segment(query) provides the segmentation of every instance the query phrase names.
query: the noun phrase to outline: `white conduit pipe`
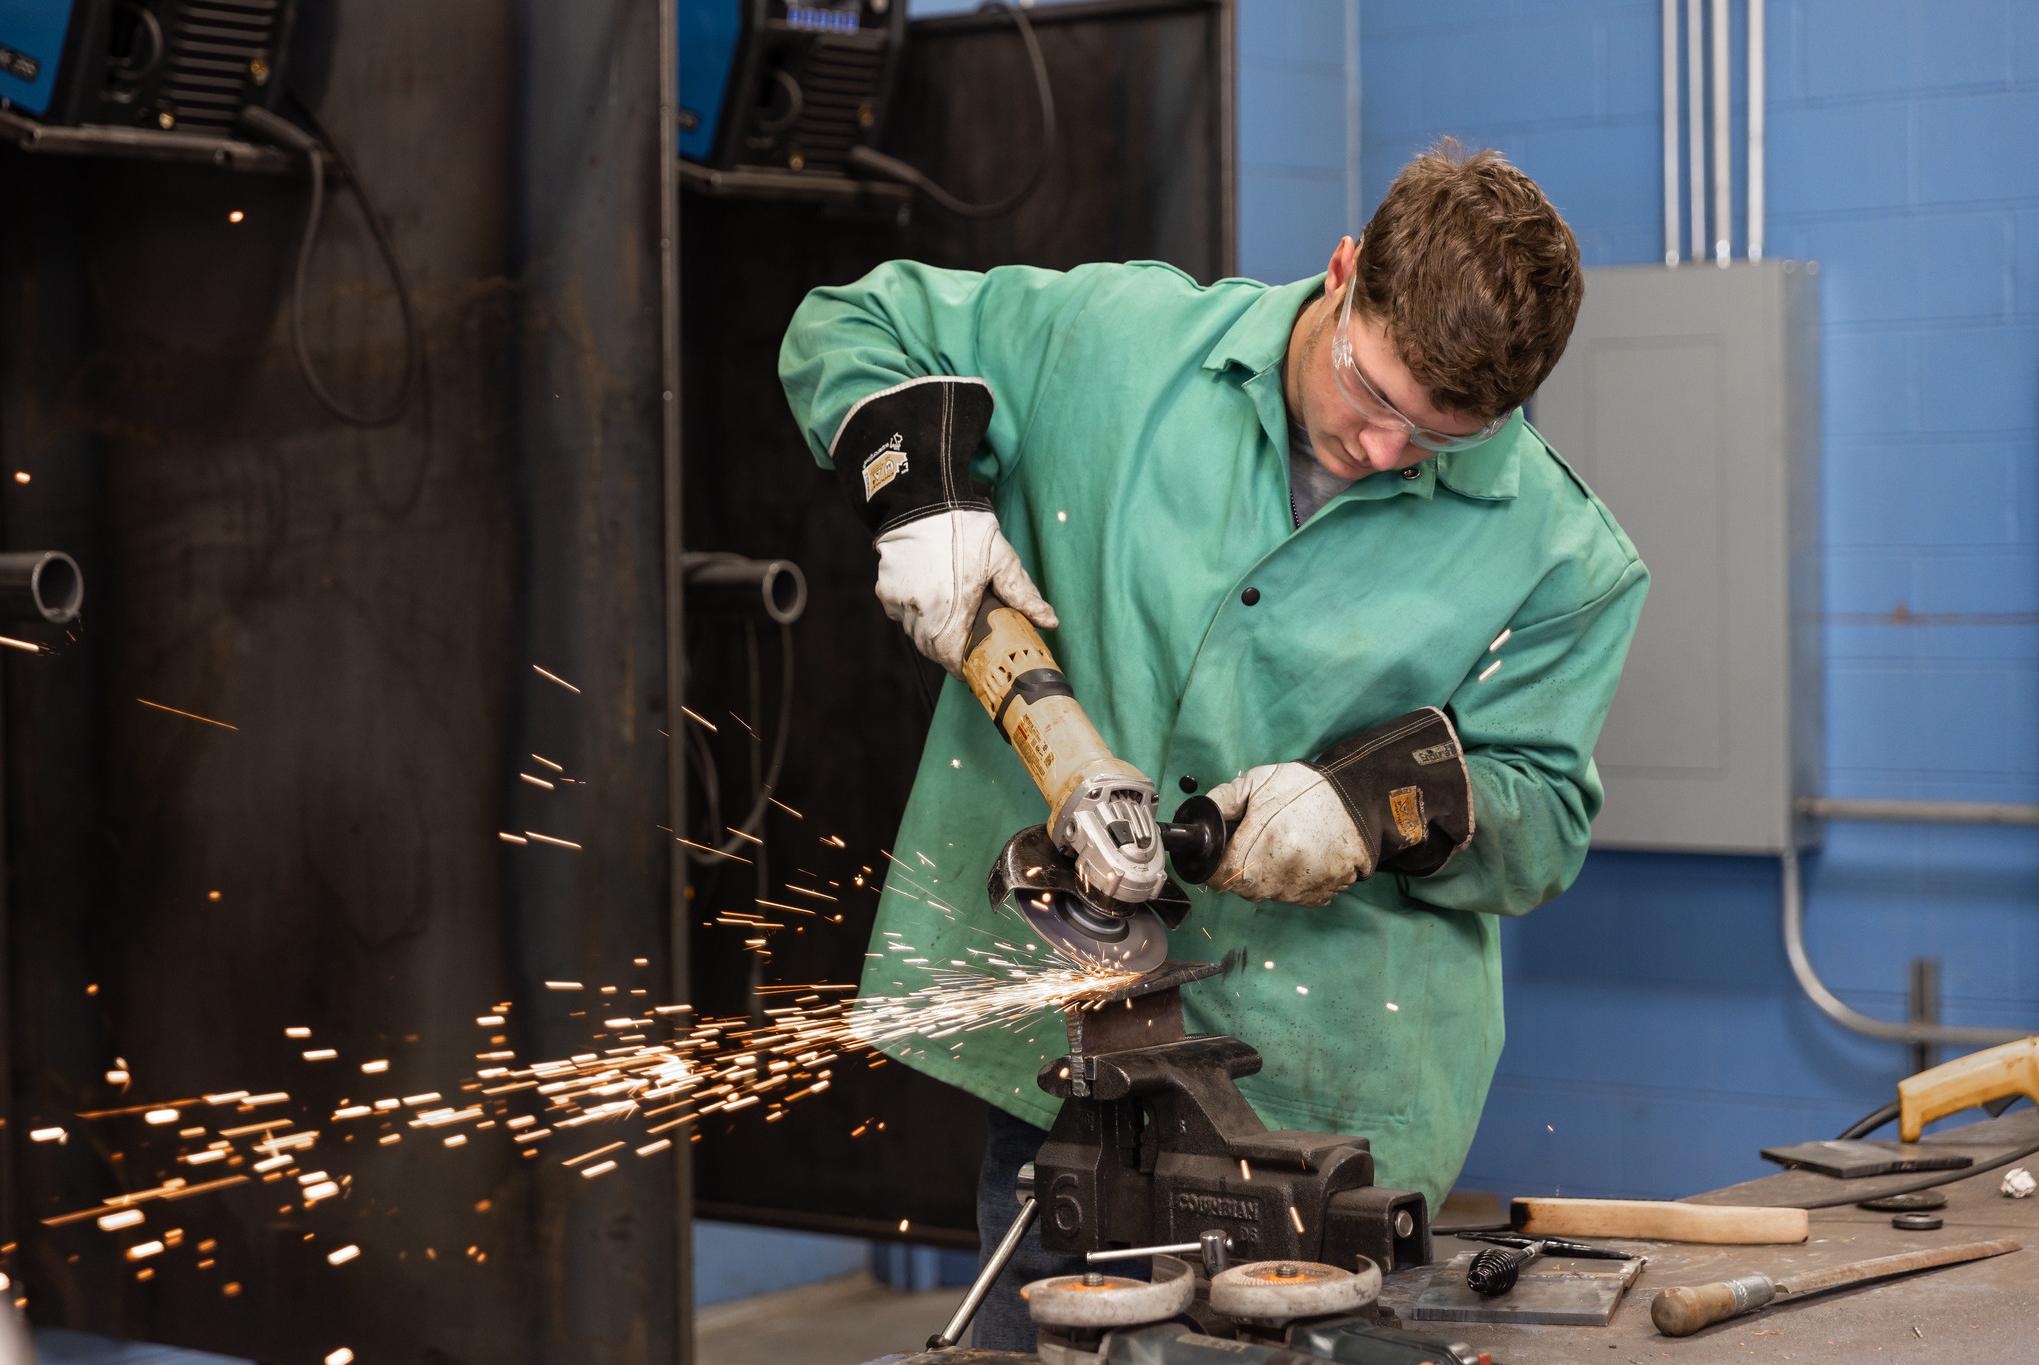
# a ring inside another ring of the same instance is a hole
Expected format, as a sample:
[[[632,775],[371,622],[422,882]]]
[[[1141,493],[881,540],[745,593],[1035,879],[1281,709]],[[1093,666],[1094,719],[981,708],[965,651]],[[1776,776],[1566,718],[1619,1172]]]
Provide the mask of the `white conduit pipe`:
[[[1680,259],[1679,193],[1677,179],[1678,162],[1677,109],[1678,31],[1677,0],[1661,0],[1662,55],[1662,163],[1664,211],[1665,265],[1674,267]]]
[[[1765,205],[1764,186],[1765,122],[1765,33],[1764,0],[1748,0],[1747,171],[1747,212],[1746,255],[1751,263],[1763,258]]]
[[[1711,168],[1713,185],[1713,255],[1717,266],[1725,267],[1731,259],[1731,156],[1729,144],[1729,33],[1728,0],[1712,0],[1712,126],[1713,164]]]
[[[1686,53],[1688,109],[1687,113],[1689,182],[1688,192],[1690,229],[1689,258],[1695,261],[1703,260],[1708,250],[1705,230],[1704,58],[1701,0],[1687,0],[1687,30]]]

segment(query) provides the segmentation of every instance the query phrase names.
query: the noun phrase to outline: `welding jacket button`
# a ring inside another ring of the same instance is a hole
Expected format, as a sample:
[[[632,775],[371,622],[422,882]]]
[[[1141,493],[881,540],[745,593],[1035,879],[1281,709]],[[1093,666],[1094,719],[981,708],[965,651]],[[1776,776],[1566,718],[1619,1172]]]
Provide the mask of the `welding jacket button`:
[[[1414,480],[1420,477],[1420,471],[1418,467],[1413,465],[1403,468],[1400,472],[1400,476],[1405,480]]]
[[[1241,600],[1243,604],[1250,607],[1258,603],[1261,595],[1258,589],[1253,587],[1248,587],[1241,593]]]
[[[1198,781],[1193,776],[1183,775],[1179,780],[1179,787],[1184,794],[1194,794],[1198,789]]]

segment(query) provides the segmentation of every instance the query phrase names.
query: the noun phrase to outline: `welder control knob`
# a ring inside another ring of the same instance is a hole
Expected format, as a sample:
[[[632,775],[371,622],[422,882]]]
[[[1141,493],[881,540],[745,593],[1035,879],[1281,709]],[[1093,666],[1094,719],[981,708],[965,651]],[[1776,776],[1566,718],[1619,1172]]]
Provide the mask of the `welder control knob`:
[[[1152,1282],[1096,1272],[1037,1280],[1021,1288],[1031,1320],[1039,1326],[1061,1328],[1124,1328],[1162,1322],[1187,1310],[1194,1297],[1195,1282],[1186,1263],[1172,1256],[1154,1256]]]
[[[1233,1319],[1273,1324],[1358,1310],[1374,1302],[1382,1286],[1382,1272],[1371,1260],[1361,1257],[1358,1270],[1348,1271],[1331,1265],[1296,1260],[1251,1262],[1227,1269],[1211,1279],[1209,1301],[1213,1309]]]

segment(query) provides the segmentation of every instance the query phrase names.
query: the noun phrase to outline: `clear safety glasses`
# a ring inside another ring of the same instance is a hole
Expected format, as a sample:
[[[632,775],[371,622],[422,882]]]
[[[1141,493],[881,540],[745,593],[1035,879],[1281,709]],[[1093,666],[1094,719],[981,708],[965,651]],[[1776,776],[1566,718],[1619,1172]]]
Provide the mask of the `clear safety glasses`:
[[[1357,292],[1356,279],[1348,283],[1332,345],[1332,366],[1338,389],[1351,407],[1371,425],[1402,429],[1411,443],[1430,452],[1445,453],[1468,449],[1489,439],[1505,425],[1512,413],[1504,413],[1470,434],[1446,433],[1423,426],[1404,416],[1377,390],[1358,367],[1352,341],[1353,299]]]

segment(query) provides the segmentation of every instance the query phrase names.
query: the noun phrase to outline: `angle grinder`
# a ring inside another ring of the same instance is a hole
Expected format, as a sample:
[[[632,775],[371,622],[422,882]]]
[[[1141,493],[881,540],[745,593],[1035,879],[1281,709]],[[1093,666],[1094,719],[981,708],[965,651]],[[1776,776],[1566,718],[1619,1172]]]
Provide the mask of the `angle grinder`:
[[[994,905],[1010,897],[1017,912],[1050,945],[1083,967],[1145,973],[1167,958],[1167,930],[1179,926],[1189,907],[1188,899],[1167,873],[1168,855],[1183,878],[1201,883],[1216,870],[1230,832],[1215,804],[1201,795],[1183,803],[1172,822],[1159,821],[1156,785],[1136,767],[1116,757],[1078,702],[1067,678],[1030,621],[987,588],[966,641],[962,676],[1047,800],[1051,818],[1014,835],[995,860],[987,886]]]

